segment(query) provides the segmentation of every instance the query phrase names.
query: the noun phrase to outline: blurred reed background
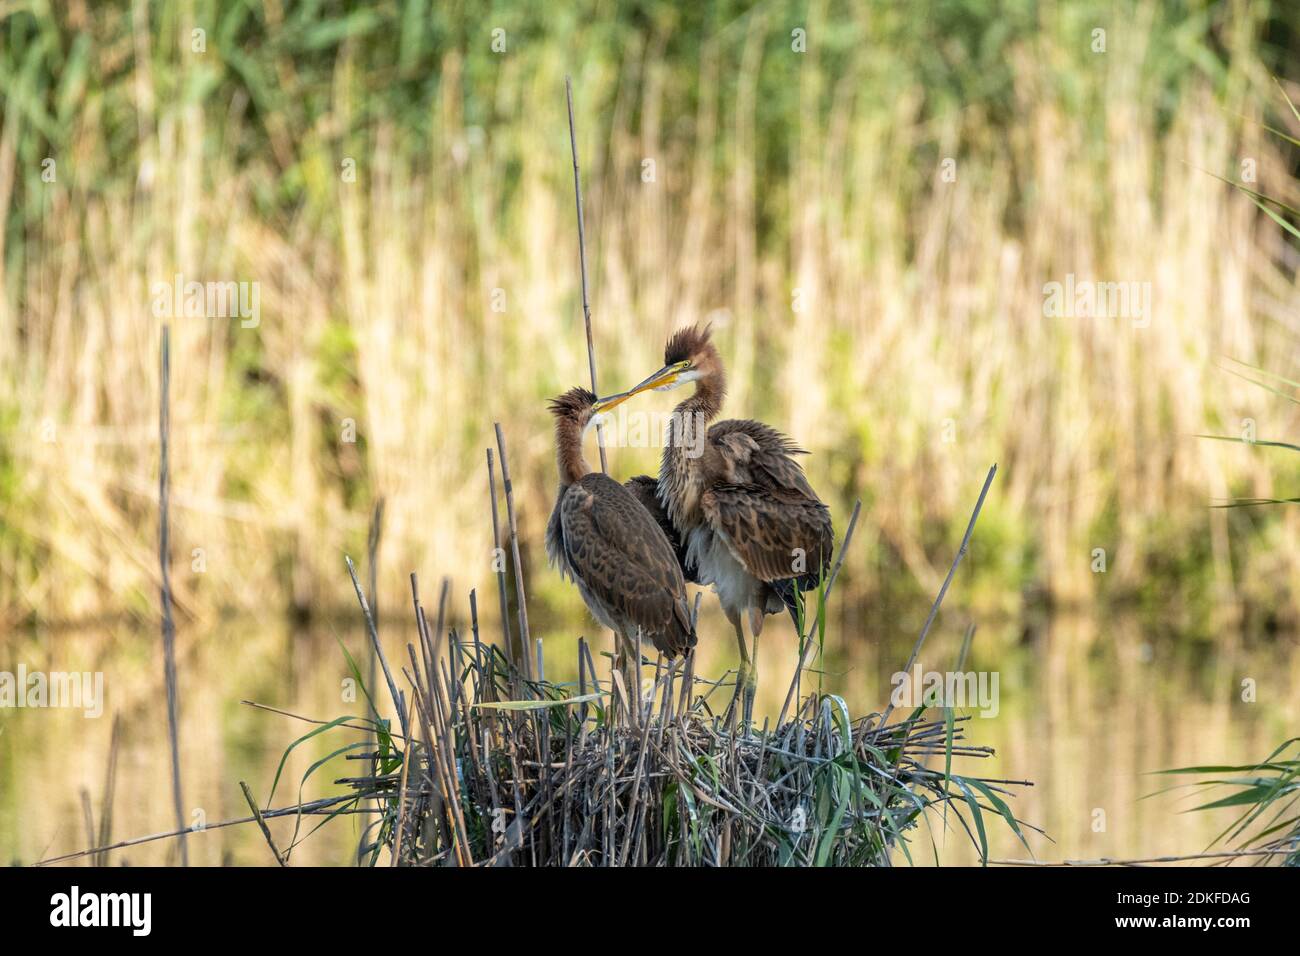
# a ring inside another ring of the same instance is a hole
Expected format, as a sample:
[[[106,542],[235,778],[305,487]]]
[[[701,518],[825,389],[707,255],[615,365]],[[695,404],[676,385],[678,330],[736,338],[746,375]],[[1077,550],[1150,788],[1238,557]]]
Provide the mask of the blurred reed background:
[[[593,630],[575,593],[544,566],[543,536],[556,485],[545,398],[587,379],[563,80],[572,73],[584,183],[596,353],[602,390],[625,387],[656,368],[666,333],[687,322],[712,321],[731,377],[726,413],[769,420],[811,451],[806,468],[842,528],[856,496],[864,510],[831,613],[844,666],[899,666],[952,555],[988,464],[1001,469],[946,615],[982,622],[987,667],[1040,631],[1032,614],[1063,606],[1095,622],[1057,630],[1046,674],[1093,650],[1122,657],[1147,639],[1193,660],[1244,645],[1293,661],[1300,596],[1300,516],[1290,509],[1211,509],[1214,500],[1300,492],[1298,459],[1194,436],[1239,433],[1250,418],[1263,439],[1300,435],[1294,407],[1223,369],[1229,357],[1294,377],[1299,296],[1295,253],[1249,200],[1208,173],[1237,180],[1252,159],[1260,191],[1297,204],[1296,161],[1259,123],[1289,129],[1270,75],[1296,80],[1297,8],[1289,0],[1202,2],[866,2],[480,4],[393,0],[350,12],[340,2],[49,3],[0,1],[0,634],[13,654],[45,654],[51,633],[94,624],[86,659],[156,670],[158,341],[150,289],[184,279],[258,283],[260,325],[212,317],[172,319],[172,528],[181,653],[207,660],[222,617],[297,620],[356,614],[341,555],[363,556],[370,508],[386,498],[379,606],[407,608],[407,573],[452,577],[458,622],[470,587],[492,594],[484,453],[500,420],[510,450],[534,633],[564,641]],[[1152,283],[1152,320],[1045,317],[1043,286],[1067,278]],[[617,476],[655,471],[658,449],[610,449]],[[34,768],[0,746],[0,784]],[[1142,628],[1097,626],[1101,607],[1136,616]],[[1107,573],[1093,573],[1094,548],[1106,549]],[[182,685],[206,679],[182,661]],[[489,630],[496,601],[478,601]],[[859,702],[884,700],[874,680]],[[643,401],[665,412],[677,395]]]

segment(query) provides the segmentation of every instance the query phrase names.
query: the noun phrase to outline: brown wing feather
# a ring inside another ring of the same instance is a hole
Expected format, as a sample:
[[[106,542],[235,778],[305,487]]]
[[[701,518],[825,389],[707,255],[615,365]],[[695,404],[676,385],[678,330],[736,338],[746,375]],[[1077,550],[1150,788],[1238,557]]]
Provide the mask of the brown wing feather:
[[[722,466],[720,480],[738,484],[750,484],[775,491],[789,492],[816,502],[818,498],[808,482],[801,467],[792,456],[808,454],[780,432],[760,422],[749,420],[727,420],[715,424],[709,429],[708,440],[719,456]]]
[[[686,550],[677,531],[658,497],[658,479],[645,475],[640,475],[627,480],[624,485],[653,518],[665,535],[677,558],[685,579],[689,583],[699,583],[698,570],[688,566],[686,559]]]
[[[798,577],[801,590],[814,586],[824,563],[828,562],[833,546],[833,530],[829,510],[818,498],[793,456],[807,453],[770,426],[751,420],[726,420],[711,427],[707,437],[716,457],[713,477],[701,498],[702,511],[712,528],[723,537],[732,552],[751,574],[768,583]]]
[[[568,488],[557,509],[563,550],[571,573],[578,577],[592,596],[614,612],[615,617],[641,629],[660,651],[670,655],[685,653],[695,642],[686,605],[685,586],[679,562],[668,540],[653,518],[629,491],[604,474],[589,474]]]
[[[814,497],[777,491],[755,485],[715,484],[704,492],[701,501],[702,511],[713,530],[721,535],[732,552],[751,574],[763,581],[770,582],[796,577],[810,577],[814,584],[824,563],[828,561],[833,547],[833,531],[829,509]]]

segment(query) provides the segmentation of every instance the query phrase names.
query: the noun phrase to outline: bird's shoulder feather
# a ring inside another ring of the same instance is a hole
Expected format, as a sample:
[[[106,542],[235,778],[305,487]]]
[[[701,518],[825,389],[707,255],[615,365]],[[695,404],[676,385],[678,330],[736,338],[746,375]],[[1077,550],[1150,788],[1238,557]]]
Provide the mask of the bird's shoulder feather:
[[[716,478],[722,481],[765,488],[775,493],[818,500],[795,456],[808,453],[779,431],[763,423],[752,420],[728,420],[714,424],[708,432],[709,443],[721,460]]]

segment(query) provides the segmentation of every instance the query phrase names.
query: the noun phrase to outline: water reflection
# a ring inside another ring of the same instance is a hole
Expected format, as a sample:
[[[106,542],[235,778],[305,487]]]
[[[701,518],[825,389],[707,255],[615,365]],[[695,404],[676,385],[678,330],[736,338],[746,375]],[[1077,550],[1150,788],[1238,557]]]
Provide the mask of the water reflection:
[[[1300,724],[1300,655],[1293,640],[1255,645],[1240,634],[1212,646],[1152,633],[1130,616],[1062,616],[981,626],[963,670],[998,672],[998,714],[966,721],[968,742],[995,747],[995,758],[964,761],[964,773],[1034,782],[1014,797],[1015,812],[1051,837],[1030,837],[1031,850],[1042,859],[1154,856],[1202,851],[1232,818],[1232,812],[1180,813],[1195,803],[1187,794],[1144,798],[1170,781],[1145,774],[1163,767],[1263,758]],[[7,638],[4,670],[103,671],[106,693],[105,716],[93,721],[72,710],[0,709],[0,859],[23,864],[88,846],[86,807],[99,830],[113,714],[122,717],[122,738],[111,818],[113,840],[172,829],[164,696],[157,637],[113,628]],[[361,660],[363,637],[349,622],[296,633],[252,620],[219,624],[200,640],[189,627],[180,637],[183,791],[191,822],[214,823],[248,814],[238,783],[244,779],[264,801],[285,748],[310,725],[240,703],[244,698],[319,720],[363,712],[363,704],[347,699],[349,670],[338,640]],[[923,608],[848,624],[836,621],[818,670],[804,676],[804,691],[820,687],[843,695],[856,715],[887,704],[893,675],[906,660]],[[763,636],[760,658],[759,716],[778,712],[792,677],[795,647],[789,623],[773,618]],[[196,865],[264,865],[272,861],[260,834],[246,825],[194,834],[189,853]],[[350,862],[359,836],[356,817],[331,822],[296,849],[293,863],[338,865]],[[977,858],[964,832],[952,820],[945,835],[936,817],[931,831],[916,834],[918,863],[932,862],[931,837],[944,863],[970,863]],[[346,741],[336,733],[312,740],[291,754],[273,803],[292,803],[309,765]],[[594,630],[581,620],[563,628],[546,622],[547,671],[552,680],[574,679],[575,634]],[[724,621],[705,615],[698,671],[716,677],[734,665],[735,650]],[[960,653],[964,623],[941,620],[918,661],[923,671],[951,671]],[[163,864],[176,862],[172,840],[114,851],[110,863]],[[342,791],[331,782],[355,769],[340,758],[308,780],[301,794],[310,799]],[[1006,829],[993,824],[989,837],[994,858],[1024,858],[1027,852]],[[395,617],[384,633],[390,661],[402,661],[413,630]],[[291,820],[270,824],[281,847],[290,842]],[[1253,681],[1255,702],[1241,699],[1247,682]]]

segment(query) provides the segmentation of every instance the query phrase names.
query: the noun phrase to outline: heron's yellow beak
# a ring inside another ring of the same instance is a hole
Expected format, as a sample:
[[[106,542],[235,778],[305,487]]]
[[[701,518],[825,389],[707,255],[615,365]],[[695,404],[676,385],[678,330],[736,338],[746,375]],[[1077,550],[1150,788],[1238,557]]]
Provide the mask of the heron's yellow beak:
[[[647,390],[669,388],[675,384],[680,376],[689,366],[689,362],[681,362],[663,368],[629,390],[599,399],[593,404],[594,411],[598,413],[608,411],[638,394]]]

